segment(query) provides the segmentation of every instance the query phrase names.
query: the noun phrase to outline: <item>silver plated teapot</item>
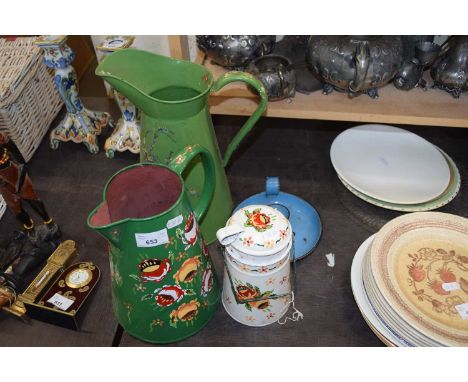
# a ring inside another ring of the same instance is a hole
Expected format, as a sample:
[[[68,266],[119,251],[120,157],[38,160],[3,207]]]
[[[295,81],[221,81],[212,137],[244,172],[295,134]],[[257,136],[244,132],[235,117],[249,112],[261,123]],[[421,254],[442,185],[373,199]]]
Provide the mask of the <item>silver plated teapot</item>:
[[[431,76],[434,81],[434,86],[450,93],[455,98],[459,98],[460,94],[468,90],[468,36],[452,36],[447,42],[448,49],[433,65],[431,69]]]
[[[328,94],[334,89],[347,92],[350,97],[365,93],[374,98],[378,97],[378,88],[383,86],[392,80],[401,64],[403,59],[403,45],[401,36],[311,36],[308,45],[307,58],[310,70],[325,83],[323,93]]]
[[[424,69],[424,65],[422,65],[418,59],[414,58],[413,59],[404,61],[397,73],[393,81],[395,87],[400,90],[410,90],[416,87],[419,87],[425,91],[427,90],[427,84],[423,77]]]
[[[290,97],[293,97],[295,93],[296,75],[294,68],[291,61],[287,57],[275,54],[271,54],[269,55],[261,56],[250,62],[245,71],[250,73],[262,82],[268,94],[269,101],[279,100]]]
[[[197,46],[215,63],[224,67],[233,69],[234,68],[240,69],[246,66],[249,62],[257,57],[271,53],[276,41],[276,36],[272,35],[196,35]]]

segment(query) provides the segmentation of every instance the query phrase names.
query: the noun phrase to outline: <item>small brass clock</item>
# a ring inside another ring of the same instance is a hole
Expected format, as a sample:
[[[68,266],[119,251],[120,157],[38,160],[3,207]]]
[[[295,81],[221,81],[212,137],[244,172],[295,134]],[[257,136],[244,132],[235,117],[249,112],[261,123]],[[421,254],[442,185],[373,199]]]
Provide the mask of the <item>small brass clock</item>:
[[[66,276],[65,281],[66,285],[71,288],[78,289],[76,288],[81,288],[89,284],[91,281],[93,277],[92,271],[88,269],[82,268],[78,268],[73,270]]]

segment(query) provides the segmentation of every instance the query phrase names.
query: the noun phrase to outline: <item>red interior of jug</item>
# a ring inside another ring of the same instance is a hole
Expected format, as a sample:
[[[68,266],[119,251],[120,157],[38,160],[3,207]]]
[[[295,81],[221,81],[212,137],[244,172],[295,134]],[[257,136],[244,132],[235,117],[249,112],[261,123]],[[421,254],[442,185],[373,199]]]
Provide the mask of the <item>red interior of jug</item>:
[[[179,177],[173,172],[167,168],[155,165],[146,165],[134,167],[115,176],[107,188],[106,195],[106,202],[96,213],[92,218],[91,223],[97,226],[105,225],[128,218],[145,218],[157,215],[169,209],[178,199],[182,191],[182,184]]]

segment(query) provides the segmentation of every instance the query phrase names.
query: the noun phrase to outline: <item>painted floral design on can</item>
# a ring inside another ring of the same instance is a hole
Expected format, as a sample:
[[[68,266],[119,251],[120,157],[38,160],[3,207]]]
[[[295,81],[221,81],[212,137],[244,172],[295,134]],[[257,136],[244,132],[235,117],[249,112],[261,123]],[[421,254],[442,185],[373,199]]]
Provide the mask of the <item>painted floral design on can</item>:
[[[139,278],[144,282],[158,282],[162,281],[171,270],[171,264],[169,259],[165,258],[162,260],[154,258],[152,259],[144,259],[138,266],[139,272]]]
[[[204,238],[201,241],[201,249],[202,247],[203,255],[206,257],[204,258],[209,258],[209,252],[208,247]]]
[[[201,296],[206,297],[211,290],[213,286],[213,278],[214,276],[212,271],[210,267],[206,269],[205,270],[203,274],[202,279]]]
[[[270,306],[269,296],[273,296],[271,289],[270,291],[261,292],[259,288],[249,283],[244,284],[246,285],[238,284],[236,287],[236,294],[239,301],[243,302],[247,310],[252,311],[252,309],[267,310]],[[255,301],[248,301],[255,299],[259,299]],[[260,299],[264,297],[266,299]]]
[[[170,326],[177,328],[177,322],[179,321],[183,322],[187,325],[192,324],[194,319],[197,315],[200,304],[196,298],[188,303],[183,303],[185,304],[180,305],[178,309],[172,311],[170,315]]]
[[[187,218],[186,223],[183,230],[179,228],[176,230],[176,234],[182,242],[186,245],[185,250],[186,250],[193,246],[197,241],[199,233],[199,228],[195,216],[192,211]]]
[[[201,263],[200,260],[200,256],[195,256],[184,261],[184,262],[179,269],[173,276],[174,279],[178,284],[182,282],[187,283],[191,283],[194,279],[196,275],[198,269]]]
[[[170,285],[166,285],[161,288],[156,289],[153,293],[145,295],[141,299],[142,301],[150,299],[155,298],[156,305],[160,307],[166,307],[178,302],[181,301],[184,296],[189,295],[193,295],[194,293],[191,289],[183,290],[180,286],[176,285],[168,286]]]
[[[259,232],[263,232],[273,227],[271,223],[272,218],[265,213],[261,212],[261,208],[256,208],[251,212],[244,210],[247,220],[244,224],[245,227],[251,227],[255,228]]]

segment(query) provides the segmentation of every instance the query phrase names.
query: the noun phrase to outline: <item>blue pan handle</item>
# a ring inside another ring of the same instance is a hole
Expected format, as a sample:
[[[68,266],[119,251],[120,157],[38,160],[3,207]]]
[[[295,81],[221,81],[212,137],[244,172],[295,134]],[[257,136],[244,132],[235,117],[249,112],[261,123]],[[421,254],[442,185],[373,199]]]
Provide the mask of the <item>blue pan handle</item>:
[[[280,186],[279,177],[267,177],[266,180],[266,189],[265,187],[266,196],[275,196],[279,194],[280,190]]]

